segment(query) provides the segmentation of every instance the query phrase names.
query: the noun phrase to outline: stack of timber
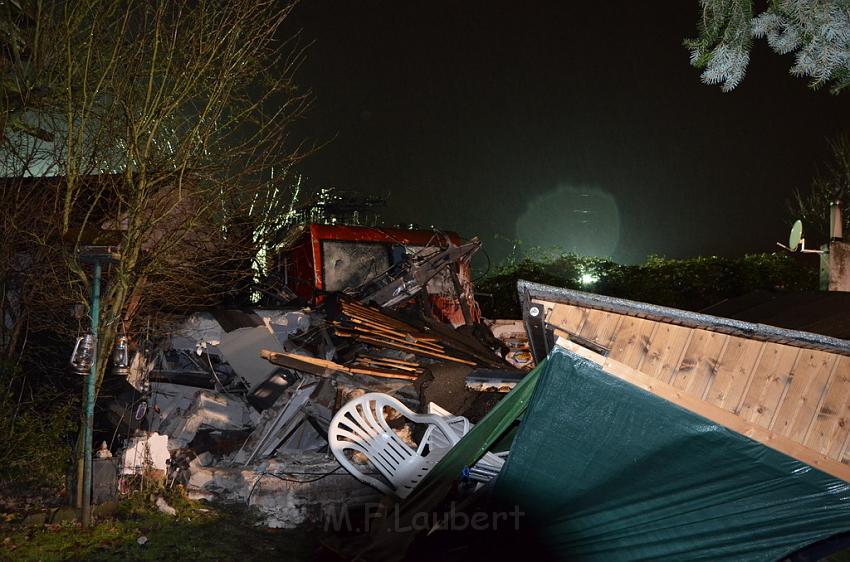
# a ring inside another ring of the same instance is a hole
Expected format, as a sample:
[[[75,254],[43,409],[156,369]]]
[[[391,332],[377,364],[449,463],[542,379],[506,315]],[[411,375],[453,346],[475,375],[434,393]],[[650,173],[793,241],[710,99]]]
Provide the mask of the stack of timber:
[[[536,353],[553,342],[601,365],[609,373],[702,416],[841,479],[850,481],[850,341],[629,301],[523,282],[519,286],[526,321]]]
[[[337,361],[293,353],[279,353],[263,350],[260,355],[277,365],[322,376],[328,376],[335,372],[414,381],[425,372],[426,366],[435,363],[452,363],[474,368],[483,366],[506,369],[511,367],[494,352],[472,338],[456,332],[453,328],[438,322],[423,321],[417,326],[388,311],[360,303],[341,295],[337,299],[338,305],[327,325],[333,335],[347,342],[341,354],[336,348]]]
[[[356,357],[350,364],[353,369],[369,369],[373,371],[379,371],[387,374],[392,373],[403,376],[400,378],[416,378],[425,371],[418,362],[406,361],[386,357],[374,356],[364,354]]]
[[[393,378],[414,380],[423,372],[421,368],[382,362],[356,361],[350,366],[323,359],[292,353],[278,353],[267,350],[261,350],[261,356],[273,364],[322,376],[326,375],[330,372],[341,372],[373,376],[379,378]]]
[[[426,359],[460,364],[472,367],[483,365],[494,366],[506,365],[496,354],[470,338],[466,338],[449,326],[435,322],[431,323],[425,322],[419,326],[415,326],[393,314],[383,310],[347,299],[339,299],[340,310],[336,320],[332,322],[333,332],[337,337],[347,338],[379,350],[395,350],[414,355],[419,359]],[[365,365],[371,362],[373,367],[377,367],[376,361],[390,367],[419,368],[419,361],[400,362],[389,360],[374,352],[367,356],[359,355],[355,362],[359,365]]]

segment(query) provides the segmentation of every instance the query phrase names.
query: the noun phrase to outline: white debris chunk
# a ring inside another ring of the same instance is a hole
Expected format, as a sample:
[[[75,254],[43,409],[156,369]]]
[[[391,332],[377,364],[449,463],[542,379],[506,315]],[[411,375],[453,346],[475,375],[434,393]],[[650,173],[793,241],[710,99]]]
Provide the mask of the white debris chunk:
[[[154,432],[133,437],[128,440],[127,446],[122,453],[121,460],[121,474],[142,474],[149,470],[166,471],[170,457],[168,446],[168,437]]]
[[[155,504],[159,511],[165,514],[172,516],[176,516],[177,514],[176,509],[170,506],[162,497],[158,496],[156,499]]]

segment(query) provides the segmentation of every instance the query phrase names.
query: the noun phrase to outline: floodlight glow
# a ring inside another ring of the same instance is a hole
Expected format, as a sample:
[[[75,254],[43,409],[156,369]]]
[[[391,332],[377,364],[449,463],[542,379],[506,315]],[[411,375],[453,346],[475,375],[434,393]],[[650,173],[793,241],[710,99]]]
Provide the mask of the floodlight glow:
[[[572,253],[582,256],[607,257],[616,255],[620,240],[621,227],[618,206],[614,196],[604,190],[588,186],[564,184],[529,200],[523,212],[516,220],[515,235],[528,248],[539,248],[545,251],[556,251],[560,253]]]
[[[580,276],[580,281],[582,285],[589,285],[594,283],[598,281],[598,276],[594,275],[591,273],[585,273]]]

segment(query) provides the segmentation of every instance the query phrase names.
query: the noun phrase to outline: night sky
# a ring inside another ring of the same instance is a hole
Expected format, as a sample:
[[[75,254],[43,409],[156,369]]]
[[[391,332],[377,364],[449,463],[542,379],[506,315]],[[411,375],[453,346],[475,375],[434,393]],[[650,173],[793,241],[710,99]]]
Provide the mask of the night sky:
[[[790,223],[786,202],[795,187],[807,187],[816,168],[826,163],[826,137],[850,130],[850,92],[839,96],[809,90],[805,81],[787,74],[793,57],[773,54],[764,42],[756,42],[745,82],[729,95],[701,83],[681,41],[696,34],[698,1],[638,2],[569,2],[306,0],[297,7],[291,25],[303,29],[304,41],[314,41],[299,80],[315,92],[315,105],[299,132],[317,141],[334,140],[301,167],[311,186],[330,186],[390,196],[385,223],[418,223],[480,236],[493,259],[503,259],[516,239],[525,247],[554,245],[583,254],[607,256],[621,262],[640,262],[649,254],[679,257],[716,254],[731,256],[776,249],[775,242],[786,239]]]

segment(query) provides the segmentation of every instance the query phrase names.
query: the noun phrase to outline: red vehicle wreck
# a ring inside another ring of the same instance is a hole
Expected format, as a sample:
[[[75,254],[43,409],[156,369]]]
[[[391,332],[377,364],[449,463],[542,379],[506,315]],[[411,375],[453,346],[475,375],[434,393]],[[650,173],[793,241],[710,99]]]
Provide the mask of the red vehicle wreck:
[[[479,308],[474,299],[469,257],[478,247],[478,241],[466,242],[456,233],[432,230],[310,224],[303,227],[287,246],[273,258],[273,266],[280,282],[304,302],[313,305],[320,303],[326,293],[355,288],[364,288],[380,282],[382,276],[388,277],[405,265],[412,270],[409,283],[399,283],[398,293],[409,287],[419,279],[427,279],[422,284],[435,317],[455,326],[478,323],[481,317]],[[416,271],[417,263],[424,264],[421,268],[428,273]]]

